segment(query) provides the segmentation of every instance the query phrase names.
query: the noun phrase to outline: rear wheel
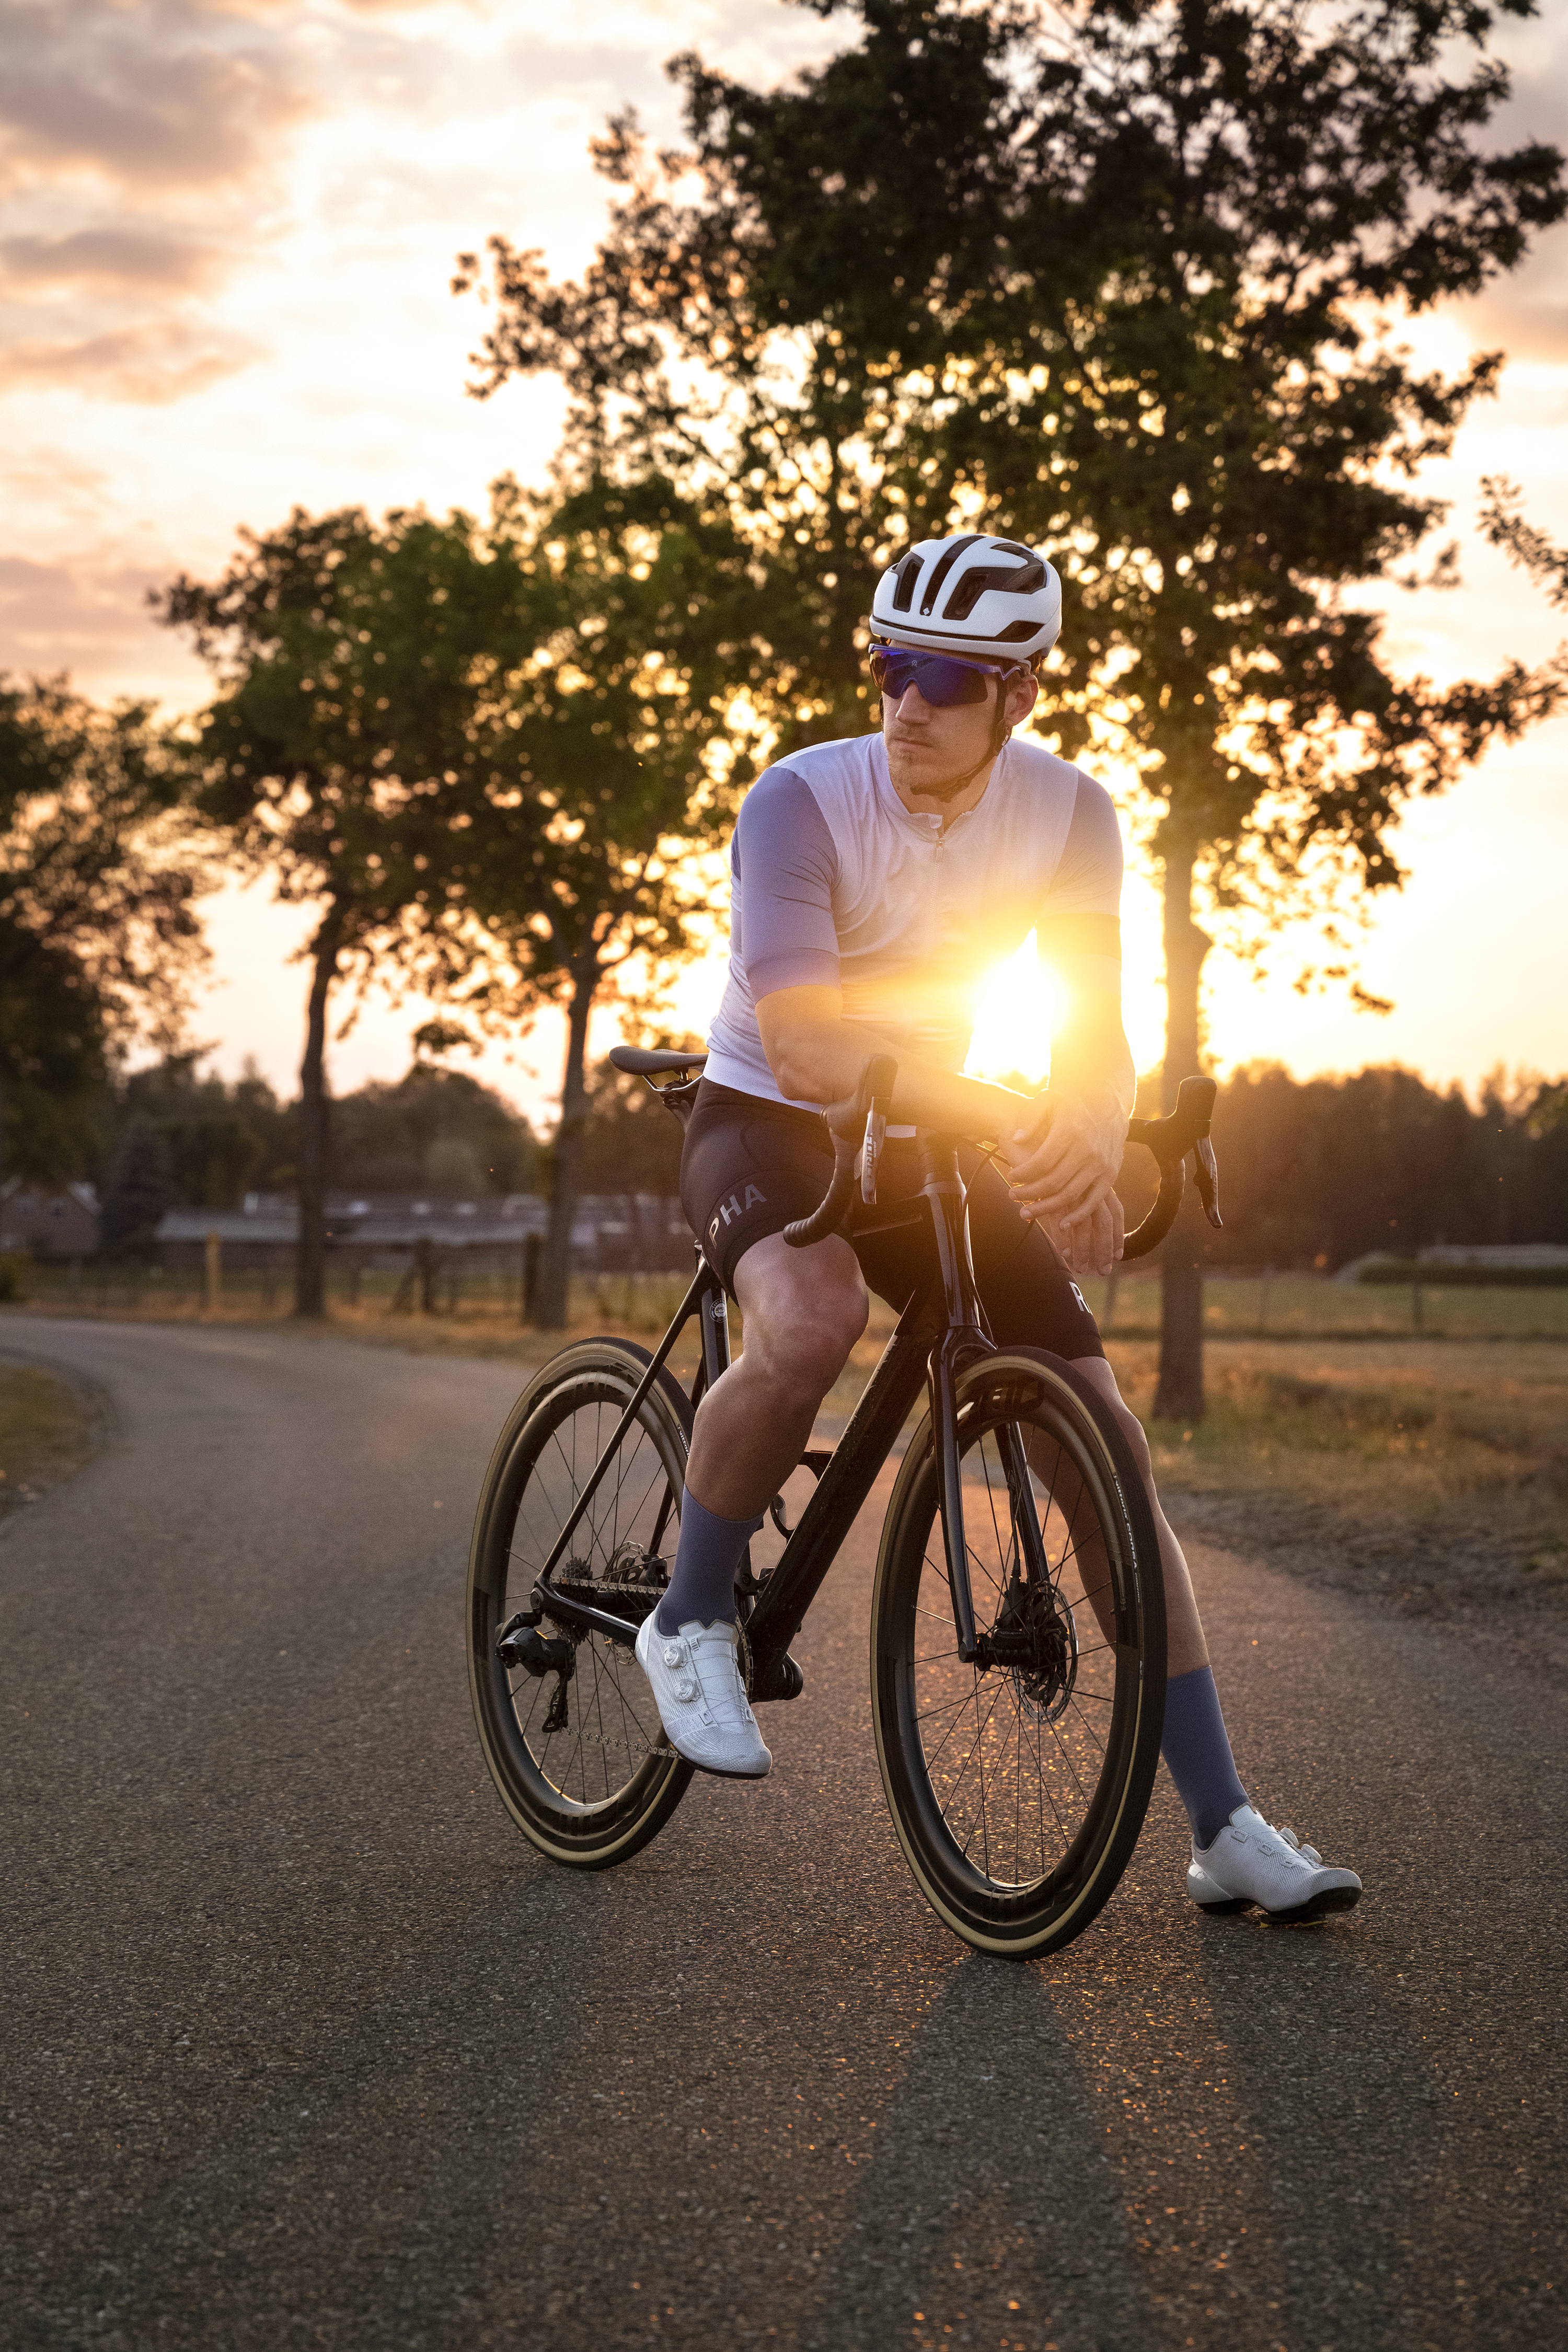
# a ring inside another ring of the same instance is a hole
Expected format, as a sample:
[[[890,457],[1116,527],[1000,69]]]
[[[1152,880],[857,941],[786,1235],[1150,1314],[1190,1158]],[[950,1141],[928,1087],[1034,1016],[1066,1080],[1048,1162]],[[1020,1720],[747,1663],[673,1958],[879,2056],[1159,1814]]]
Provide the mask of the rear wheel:
[[[597,1339],[569,1348],[545,1367],[520,1399],[498,1441],[480,1495],[470,1555],[468,1611],[470,1687],[481,1746],[499,1792],[520,1829],[542,1852],[565,1865],[599,1869],[629,1858],[659,1831],[684,1792],[693,1769],[668,1747],[649,1687],[629,1648],[543,1615],[527,1652],[550,1662],[542,1675],[501,1663],[496,1643],[513,1615],[533,1610],[532,1586],[649,1364],[647,1353],[629,1342]],[[675,1556],[691,1411],[673,1377],[661,1373],[619,1444],[553,1575],[554,1585],[590,1606],[638,1623],[658,1601]]]
[[[953,1932],[980,1950],[1021,1958],[1054,1950],[1081,1933],[1112,1892],[1137,1841],[1159,1757],[1165,1673],[1164,1591],[1152,1512],[1123,1435],[1105,1402],[1056,1358],[1021,1349],[978,1365],[959,1385],[959,1415],[964,1528],[976,1628],[993,1662],[965,1664],[958,1654],[929,1421],[907,1453],[885,1524],[873,1597],[871,1675],[875,1728],[883,1780],[901,1845],[923,1893]],[[1004,1460],[1009,1428],[1022,1436],[1048,1574],[1032,1577],[1020,1540]]]

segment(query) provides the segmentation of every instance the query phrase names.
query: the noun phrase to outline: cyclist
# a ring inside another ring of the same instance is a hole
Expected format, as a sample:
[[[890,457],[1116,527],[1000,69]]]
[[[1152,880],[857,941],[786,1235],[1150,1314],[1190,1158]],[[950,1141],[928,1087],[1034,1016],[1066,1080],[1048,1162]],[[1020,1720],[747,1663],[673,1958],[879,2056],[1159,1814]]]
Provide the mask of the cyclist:
[[[732,839],[731,963],[681,1159],[682,1202],[711,1263],[744,1314],[744,1351],[700,1404],[691,1444],[673,1579],[636,1646],[672,1746],[703,1769],[761,1778],[771,1766],[740,1675],[733,1581],[745,1546],[806,1444],[816,1412],[868,1320],[868,1286],[901,1308],[918,1276],[918,1236],[831,1237],[798,1251],[782,1234],[821,1200],[833,1151],[819,1109],[855,1093],[867,1056],[885,1049],[899,1064],[879,1199],[918,1191],[914,1125],[962,1135],[977,1286],[997,1344],[1040,1346],[1070,1361],[1117,1414],[1147,1484],[1163,1555],[1170,1649],[1163,1751],[1192,1823],[1188,1895],[1205,1907],[1256,1903],[1275,1916],[1311,1917],[1354,1904],[1362,1882],[1258,1816],[1236,1772],[1184,1556],[1155,1497],[1144,1433],[1121,1397],[1075,1275],[1109,1274],[1122,1246],[1122,1213],[1114,1188],[1135,1087],[1121,1013],[1121,832],[1110,795],[1075,766],[1012,735],[1037,701],[1038,667],[1059,634],[1061,586],[1052,565],[1026,545],[975,532],[915,544],[879,582],[872,606],[870,666],[881,703],[881,732],[805,746],[768,769],[746,796]],[[1034,1099],[963,1076],[977,978],[1035,929],[1066,985],[1070,1011],[1053,1038],[1049,1088]]]

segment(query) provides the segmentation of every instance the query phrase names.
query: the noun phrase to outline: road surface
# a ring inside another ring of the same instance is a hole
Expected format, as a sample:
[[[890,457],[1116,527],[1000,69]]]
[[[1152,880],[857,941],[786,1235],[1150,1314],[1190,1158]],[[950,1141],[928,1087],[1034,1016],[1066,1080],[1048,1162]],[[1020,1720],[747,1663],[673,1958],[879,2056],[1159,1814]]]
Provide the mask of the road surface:
[[[763,1714],[776,1769],[758,1789],[698,1780],[664,1836],[618,1874],[554,1871],[513,1833],[480,1766],[465,1687],[462,1590],[471,1504],[517,1370],[259,1331],[5,1320],[0,1350],[101,1383],[119,1426],[94,1465],[0,1530],[7,1950],[1,2305],[10,2347],[897,2347],[1121,2352],[1121,2347],[1483,2347],[1562,2344],[1563,1691],[1507,1646],[1382,1614],[1227,1554],[1199,1555],[1200,1586],[1239,1762],[1259,1805],[1361,1869],[1369,1892],[1352,1917],[1306,1931],[1196,1916],[1182,1896],[1183,1823],[1163,1780],[1134,1866],[1097,1927],[1056,1960],[1018,1968],[954,1944],[915,1893],[884,1814],[867,1709],[864,1633],[875,1528],[864,1518],[805,1631],[805,1696]]]

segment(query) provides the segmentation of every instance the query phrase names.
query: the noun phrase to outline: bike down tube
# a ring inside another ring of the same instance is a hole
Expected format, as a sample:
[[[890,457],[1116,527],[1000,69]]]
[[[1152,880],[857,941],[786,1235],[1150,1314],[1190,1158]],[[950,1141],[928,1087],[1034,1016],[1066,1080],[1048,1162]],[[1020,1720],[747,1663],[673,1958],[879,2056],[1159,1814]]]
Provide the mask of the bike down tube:
[[[774,1696],[766,1686],[782,1667],[805,1614],[830,1570],[844,1536],[870,1491],[910,1409],[921,1396],[930,1353],[939,1328],[933,1311],[933,1292],[917,1292],[901,1316],[778,1561],[764,1580],[745,1630],[753,1662],[752,1697],[760,1700]]]
[[[535,1590],[542,1590],[552,1604],[559,1601],[563,1615],[571,1612],[600,1620],[603,1612],[590,1612],[551,1591],[548,1581],[604,1475],[608,1464],[649,1392],[675,1342],[694,1312],[699,1312],[699,1301],[714,1285],[714,1278],[705,1263],[700,1265],[676,1316],[605,1448],[587,1483],[563,1525],[547,1559],[535,1580]],[[620,1621],[605,1618],[598,1630],[619,1626]],[[704,1315],[704,1356],[708,1348],[707,1324],[711,1318]]]

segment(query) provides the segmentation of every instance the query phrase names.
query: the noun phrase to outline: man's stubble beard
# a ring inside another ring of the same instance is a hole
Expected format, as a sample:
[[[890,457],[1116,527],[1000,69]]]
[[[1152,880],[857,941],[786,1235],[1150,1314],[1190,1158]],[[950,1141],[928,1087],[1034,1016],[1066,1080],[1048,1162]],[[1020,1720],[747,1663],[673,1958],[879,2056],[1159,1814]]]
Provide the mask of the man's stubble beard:
[[[999,756],[999,751],[988,748],[980,760],[967,769],[927,782],[900,776],[894,750],[889,746],[889,770],[896,785],[914,797],[933,800],[944,804],[956,797],[972,784],[979,774]]]

